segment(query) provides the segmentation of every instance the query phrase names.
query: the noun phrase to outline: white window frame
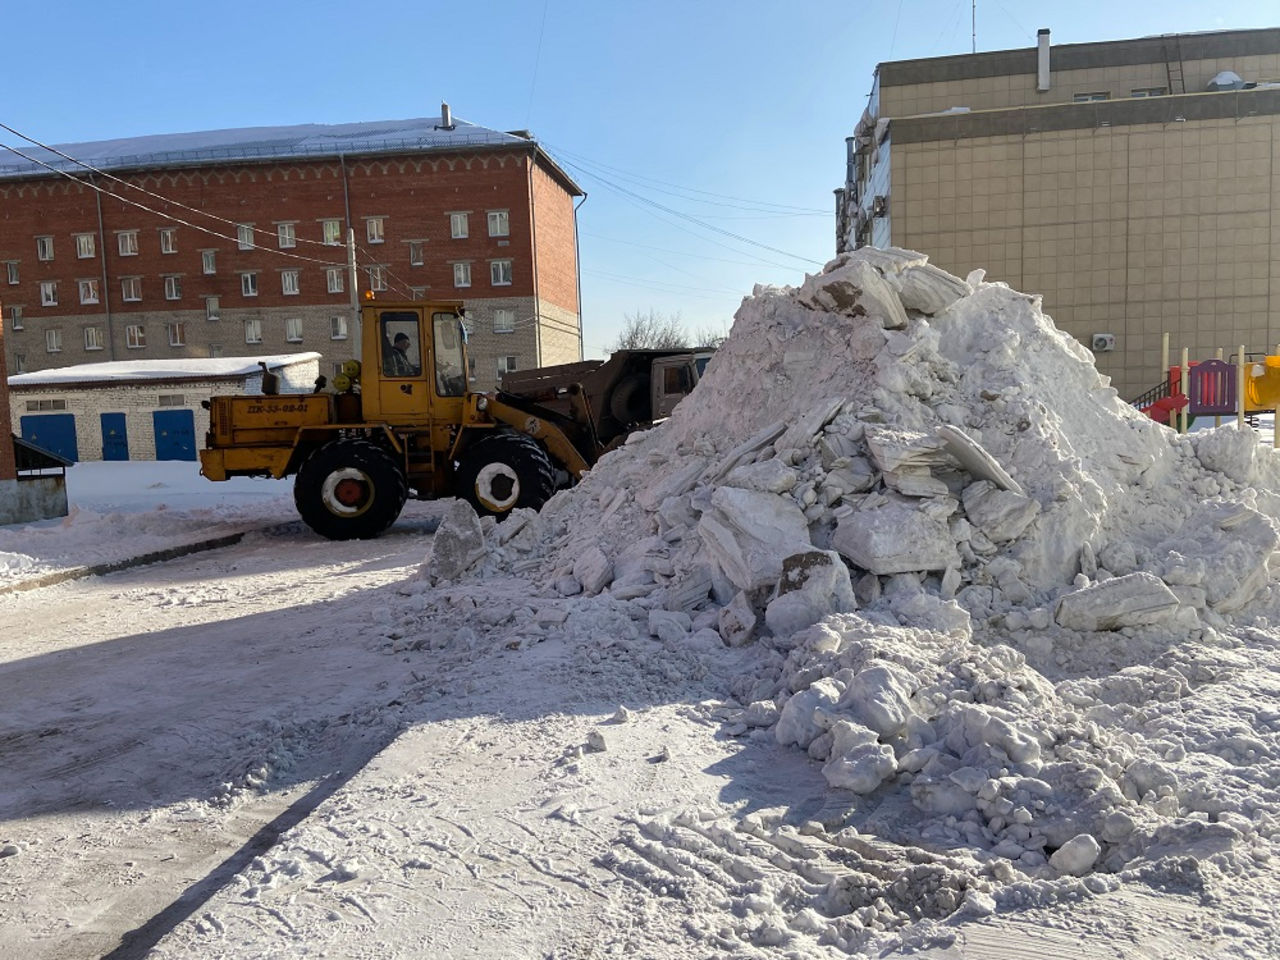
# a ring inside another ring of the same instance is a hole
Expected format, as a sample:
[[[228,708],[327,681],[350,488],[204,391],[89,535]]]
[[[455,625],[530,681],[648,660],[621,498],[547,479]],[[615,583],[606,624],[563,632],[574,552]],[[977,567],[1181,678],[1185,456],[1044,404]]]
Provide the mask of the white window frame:
[[[217,296],[205,296],[206,321],[220,321],[220,298]]]
[[[414,240],[408,242],[409,252],[409,262],[411,266],[421,266],[425,264],[425,249],[426,241],[422,240]]]
[[[42,281],[40,284],[41,302],[42,307],[58,306],[57,281]]]
[[[345,285],[344,275],[346,268],[336,267],[331,267],[326,269],[326,276],[327,292],[331,294],[336,293],[343,293]]]
[[[176,233],[176,227],[166,227],[159,230],[159,234],[160,250],[162,254],[177,254]]]
[[[327,218],[321,220],[323,243],[327,245],[333,245],[337,246],[342,244],[342,220],[338,219]]]
[[[504,334],[513,333],[515,329],[515,310],[507,308],[495,308],[493,319],[493,333],[498,334]]]
[[[365,217],[366,225],[366,236],[368,244],[381,244],[385,242],[385,217]]]
[[[16,285],[20,283],[19,274],[19,261],[6,261],[6,268],[8,281],[9,285]]]
[[[510,233],[509,218],[509,210],[502,210],[487,211],[488,233],[489,237],[509,237]]]
[[[77,281],[79,296],[79,302],[82,304],[96,304],[100,302],[97,278],[86,278]]]
[[[258,344],[262,343],[262,337],[261,320],[258,318],[252,318],[244,320],[244,335],[246,344]]]
[[[340,315],[333,315],[330,319],[331,335],[330,340],[344,340],[348,339],[348,328],[347,317]]]
[[[241,288],[242,296],[249,298],[258,296],[257,272],[249,272],[241,273]]]
[[[499,377],[506,373],[513,372],[519,367],[517,365],[518,355],[507,355],[497,357],[497,369]]]
[[[254,227],[252,223],[239,223],[236,225],[237,233],[237,246],[239,250],[251,250],[256,246],[254,238]]]
[[[277,224],[278,245],[280,249],[288,249],[295,248],[297,244],[296,233],[296,222],[283,222]]]
[[[139,254],[138,237],[138,230],[132,230],[130,231],[121,231],[117,233],[118,252],[120,256],[136,256]]]
[[[174,301],[180,300],[182,295],[181,286],[181,277],[178,275],[166,275],[164,278],[164,295],[166,300]]]
[[[84,349],[87,351],[97,351],[105,348],[101,328],[96,326],[84,327]]]
[[[453,212],[449,214],[450,218],[450,235],[452,239],[464,239],[469,237],[469,214],[466,212]]]
[[[141,277],[121,277],[122,293],[122,301],[127,302],[139,302],[142,300],[141,289]]]
[[[203,275],[216,275],[216,257],[217,251],[213,249],[201,250],[202,270]]]
[[[94,257],[96,253],[96,236],[91,233],[75,234],[77,259],[90,259]]]
[[[414,301],[422,301],[427,299],[427,287],[410,287],[410,299]]]
[[[19,331],[24,329],[23,318],[23,308],[20,306],[10,306],[10,321],[12,330]]]
[[[286,342],[299,343],[303,341],[303,321],[301,317],[290,317],[285,319],[286,337]]]
[[[185,322],[181,321],[172,321],[167,324],[168,343],[172,347],[186,346],[185,335]]]
[[[299,295],[300,291],[300,271],[296,269],[281,270],[282,295]]]
[[[62,351],[62,333],[60,329],[56,328],[46,329],[46,352],[51,353],[58,353]]]
[[[128,349],[144,349],[146,346],[145,327],[141,324],[131,324],[126,327],[126,345]]]
[[[54,238],[51,236],[39,236],[35,237],[36,243],[37,259],[40,261],[52,261],[54,258]]]
[[[491,279],[491,286],[508,286],[512,285],[512,260],[508,259],[490,261]]]
[[[387,271],[385,265],[372,265],[367,268],[369,290],[376,292],[383,292],[387,290]]]
[[[453,276],[455,288],[466,288],[471,286],[471,265],[468,260],[463,262],[457,262],[453,264]]]

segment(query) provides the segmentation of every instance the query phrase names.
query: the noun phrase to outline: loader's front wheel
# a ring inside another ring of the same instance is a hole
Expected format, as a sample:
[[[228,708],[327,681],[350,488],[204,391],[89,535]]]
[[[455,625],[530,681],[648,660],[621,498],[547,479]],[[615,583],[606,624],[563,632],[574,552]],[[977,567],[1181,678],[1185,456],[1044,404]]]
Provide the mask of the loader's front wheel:
[[[539,509],[551,496],[555,488],[555,475],[549,456],[543,448],[532,438],[517,433],[498,433],[477,441],[463,454],[455,476],[455,493],[470,502],[479,514],[503,517],[516,508]]]
[[[302,519],[318,534],[333,540],[366,539],[377,537],[387,529],[399,515],[407,498],[407,485],[403,471],[388,451],[365,439],[339,439],[328,443],[314,451],[302,464],[295,479],[294,492],[295,504]]]

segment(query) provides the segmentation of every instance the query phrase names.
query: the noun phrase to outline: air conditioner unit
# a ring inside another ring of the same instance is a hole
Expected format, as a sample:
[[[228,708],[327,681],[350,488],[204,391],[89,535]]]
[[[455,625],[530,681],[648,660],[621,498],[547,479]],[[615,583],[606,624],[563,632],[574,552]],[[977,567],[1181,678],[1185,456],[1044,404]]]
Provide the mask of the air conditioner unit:
[[[872,217],[883,217],[887,215],[887,197],[883,196],[877,196],[873,198],[872,209]]]
[[[1107,333],[1097,333],[1092,335],[1092,351],[1096,353],[1113,351],[1115,348],[1115,335]]]

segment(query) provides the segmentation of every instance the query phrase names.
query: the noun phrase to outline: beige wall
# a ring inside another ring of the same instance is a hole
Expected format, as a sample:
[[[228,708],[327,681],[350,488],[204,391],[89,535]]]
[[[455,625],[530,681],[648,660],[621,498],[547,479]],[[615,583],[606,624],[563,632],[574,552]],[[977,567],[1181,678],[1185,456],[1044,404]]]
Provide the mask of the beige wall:
[[[1020,291],[1043,294],[1045,310],[1065,329],[1089,345],[1092,333],[1115,333],[1116,351],[1097,355],[1099,368],[1128,399],[1160,381],[1160,334],[1169,331],[1175,355],[1186,345],[1194,358],[1211,356],[1217,347],[1276,352],[1280,332],[1280,218],[1272,215],[1280,200],[1280,117],[1261,117],[1115,127],[892,146],[892,243],[924,251],[940,266],[962,276],[975,267],[986,267],[988,279],[1005,281]]]

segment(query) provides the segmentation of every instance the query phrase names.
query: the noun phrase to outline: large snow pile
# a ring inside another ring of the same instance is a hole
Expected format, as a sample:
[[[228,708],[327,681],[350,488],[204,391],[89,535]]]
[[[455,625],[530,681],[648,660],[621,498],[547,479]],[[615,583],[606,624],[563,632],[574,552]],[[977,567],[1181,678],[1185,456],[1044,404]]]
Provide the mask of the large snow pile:
[[[1132,879],[1200,890],[1214,875],[1266,870],[1277,829],[1280,775],[1275,644],[1265,632],[1280,610],[1270,566],[1280,544],[1280,462],[1248,433],[1224,428],[1181,437],[1132,410],[1096,371],[1090,354],[1042,313],[1040,300],[974,274],[961,281],[907,250],[866,250],[842,256],[797,289],[756,289],[696,391],[664,426],[634,437],[536,515],[524,511],[498,526],[457,511],[445,520],[423,576],[448,582],[507,571],[541,579],[555,599],[556,623],[601,606],[639,622],[669,650],[740,646],[749,669],[725,683],[739,707],[724,720],[735,735],[766,730],[819,763],[849,824],[864,806],[882,811],[858,829],[913,850],[901,871],[853,871],[816,894],[811,905],[827,916],[846,914],[842,943],[916,919],[1100,892]],[[846,833],[839,842],[871,862],[886,855],[881,847],[863,849]],[[530,631],[546,626],[531,601]]]

